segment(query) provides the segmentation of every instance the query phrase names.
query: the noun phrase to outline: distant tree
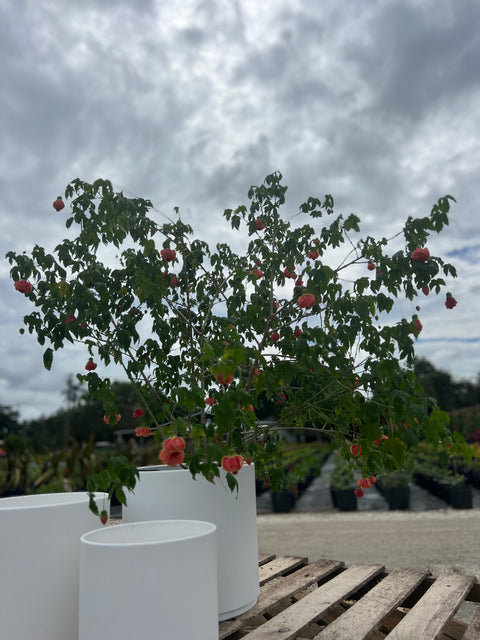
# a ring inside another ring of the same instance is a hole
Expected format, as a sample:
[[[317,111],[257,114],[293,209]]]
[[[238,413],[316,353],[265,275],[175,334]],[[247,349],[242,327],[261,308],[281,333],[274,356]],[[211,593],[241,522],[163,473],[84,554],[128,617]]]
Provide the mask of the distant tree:
[[[21,430],[21,426],[18,421],[18,412],[10,407],[6,405],[0,405],[0,439],[2,439],[8,434],[15,433],[19,433]]]
[[[101,403],[87,394],[82,395],[81,386],[74,384],[72,377],[67,379],[67,383],[64,393],[69,406],[58,411],[53,416],[43,417],[27,422],[23,428],[30,444],[38,451],[61,447],[72,439],[80,443],[87,443],[92,436],[95,441],[114,441],[115,437],[114,432],[118,428],[135,430],[137,422],[132,413],[136,407],[136,396],[133,386],[128,382],[114,382],[112,385],[119,400],[120,421],[112,425],[105,421],[104,411]]]
[[[461,408],[473,406],[480,403],[480,374],[476,383],[465,380],[455,381],[449,373],[435,368],[433,364],[426,359],[420,358],[415,361],[415,373],[426,394],[436,399],[441,409],[445,411],[450,411]]]

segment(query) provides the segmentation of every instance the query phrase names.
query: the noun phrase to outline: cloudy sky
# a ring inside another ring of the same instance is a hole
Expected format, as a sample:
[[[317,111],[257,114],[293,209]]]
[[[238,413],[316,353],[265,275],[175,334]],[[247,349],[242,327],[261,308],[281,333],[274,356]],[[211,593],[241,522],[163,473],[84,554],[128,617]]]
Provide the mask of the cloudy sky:
[[[211,239],[222,232],[223,209],[247,202],[246,191],[273,170],[280,170],[289,189],[288,207],[292,214],[309,195],[333,194],[337,212],[355,212],[363,219],[365,232],[383,234],[398,229],[406,215],[428,215],[434,201],[448,192],[457,198],[450,228],[430,242],[430,251],[457,265],[459,278],[448,285],[459,305],[447,312],[442,299],[422,298],[420,316],[424,327],[416,351],[457,378],[475,379],[480,369],[480,244],[478,215],[480,175],[480,3],[476,0],[341,0],[168,0],[0,0],[1,117],[0,176],[0,297],[3,311],[0,338],[0,404],[15,408],[23,419],[52,414],[62,405],[66,376],[82,370],[85,359],[83,347],[56,355],[52,372],[43,370],[42,349],[31,335],[19,335],[23,315],[32,309],[27,300],[13,288],[5,252],[28,250],[37,242],[50,250],[66,235],[61,216],[50,205],[71,179],[109,178],[125,195],[150,197],[158,209],[168,214],[179,205],[187,222],[208,230]],[[416,311],[409,301],[401,310],[408,319]]]

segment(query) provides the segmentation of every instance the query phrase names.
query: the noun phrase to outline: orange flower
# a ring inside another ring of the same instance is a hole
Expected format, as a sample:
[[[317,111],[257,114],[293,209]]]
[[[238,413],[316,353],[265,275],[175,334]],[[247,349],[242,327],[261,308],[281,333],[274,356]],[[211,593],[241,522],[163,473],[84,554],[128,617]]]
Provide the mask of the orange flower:
[[[350,451],[352,455],[356,457],[360,457],[362,454],[361,445],[357,444],[352,444],[350,447]]]
[[[298,300],[298,304],[300,308],[305,308],[307,309],[313,307],[315,304],[315,297],[311,294],[305,294],[301,296],[300,296]]]
[[[104,416],[104,418],[103,419],[106,424],[110,424],[110,417],[112,416]],[[121,419],[121,415],[120,414],[116,414],[115,419],[116,417],[115,423],[117,424],[120,420]]]
[[[182,437],[177,436],[170,438],[166,439],[163,444],[163,448],[167,451],[184,450],[186,445],[185,446],[185,441]]]
[[[224,385],[228,385],[232,383],[234,378],[233,379],[233,375],[229,374],[224,378],[221,372],[220,374],[218,374],[216,379],[218,383],[219,384]]]
[[[221,461],[222,467],[225,471],[233,473],[235,476],[238,472],[242,467],[243,463],[243,455],[238,454],[231,456],[224,456]]]
[[[159,459],[165,464],[169,466],[175,466],[184,462],[185,455],[184,451],[185,447],[185,441],[182,437],[176,436],[171,438],[166,439],[163,444],[163,448],[159,455]]]
[[[135,431],[135,435],[138,437],[147,437],[151,435],[152,435],[152,430],[148,427],[137,427]]]
[[[370,477],[368,478],[360,478],[357,483],[360,488],[364,489],[368,489],[371,487],[372,483]]]
[[[430,254],[428,248],[418,248],[412,252],[411,257],[412,260],[418,262],[427,262],[430,256]]]
[[[159,458],[161,462],[169,466],[175,466],[179,464],[183,463],[185,456],[184,451],[180,449],[170,450],[162,449],[159,455]]]

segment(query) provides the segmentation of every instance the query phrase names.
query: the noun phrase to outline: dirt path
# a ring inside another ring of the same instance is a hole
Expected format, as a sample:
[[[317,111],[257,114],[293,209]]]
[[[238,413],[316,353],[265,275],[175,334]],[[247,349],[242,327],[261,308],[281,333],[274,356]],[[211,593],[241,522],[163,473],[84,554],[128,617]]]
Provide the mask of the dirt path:
[[[476,576],[480,579],[480,510],[459,510],[445,509],[418,513],[406,512],[329,512],[315,513],[261,514],[257,517],[259,552],[283,555],[305,556],[312,560],[323,558],[341,560],[348,565],[358,563],[383,563],[387,569],[400,568],[412,568],[427,569],[435,575],[447,570]]]

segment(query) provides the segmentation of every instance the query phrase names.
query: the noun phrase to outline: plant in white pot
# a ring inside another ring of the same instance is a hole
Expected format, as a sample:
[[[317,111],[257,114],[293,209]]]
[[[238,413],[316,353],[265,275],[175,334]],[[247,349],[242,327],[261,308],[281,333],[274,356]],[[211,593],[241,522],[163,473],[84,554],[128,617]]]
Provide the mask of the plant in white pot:
[[[437,443],[448,439],[445,414],[425,397],[413,373],[414,341],[422,327],[415,306],[418,295],[443,291],[445,274],[455,276],[455,269],[425,248],[429,234],[441,232],[448,220],[451,196],[441,198],[427,217],[407,219],[402,231],[391,238],[359,237],[359,217],[335,215],[333,196],[309,197],[294,216],[282,217],[286,189],[278,172],[248,191],[249,203],[223,212],[232,229],[222,231],[225,240],[211,247],[182,220],[177,210],[173,220],[164,221],[149,201],[114,192],[110,181],[100,179],[91,184],[76,179],[67,186],[64,197],[68,201],[67,228],[77,230],[51,251],[36,245],[30,255],[8,252],[15,288],[31,300],[36,309],[24,319],[27,328],[46,347],[43,364],[50,369],[54,352],[70,341],[85,350],[85,370],[77,376],[88,383],[89,393],[103,402],[106,419],[115,426],[119,412],[109,376],[109,365],[116,364],[135,385],[138,397],[138,436],[158,438],[160,459],[166,465],[184,465],[192,475],[214,483],[223,469],[226,484],[234,491],[241,471],[253,461],[258,474],[269,479],[273,489],[282,489],[284,474],[279,455],[280,429],[310,428],[330,437],[341,455],[357,463],[366,477],[401,467],[409,447],[425,437]],[[133,490],[138,472],[125,459],[117,460],[91,479],[88,489],[113,491],[125,505],[125,489]],[[408,317],[388,316],[397,298],[411,300],[413,314]],[[273,409],[274,420],[257,419],[266,406]],[[59,196],[53,206],[62,216],[67,208]],[[446,305],[451,310],[456,300],[447,292]]]

